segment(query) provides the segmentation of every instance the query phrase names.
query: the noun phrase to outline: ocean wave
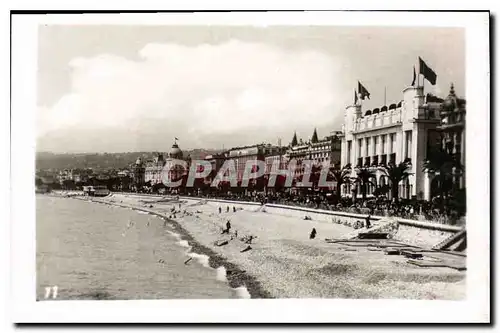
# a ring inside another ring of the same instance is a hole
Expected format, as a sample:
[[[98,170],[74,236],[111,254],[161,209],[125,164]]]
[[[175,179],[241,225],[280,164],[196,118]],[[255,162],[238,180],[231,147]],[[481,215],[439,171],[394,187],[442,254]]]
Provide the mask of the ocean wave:
[[[203,266],[209,268],[211,268],[209,264],[209,256],[192,252],[188,253],[189,256],[195,259]]]
[[[192,248],[187,240],[183,240],[181,234],[168,230],[165,231],[176,239],[178,245],[188,249],[185,253],[187,256],[195,260],[204,267],[211,269],[215,271],[215,280],[228,283],[226,267],[222,266],[215,268],[210,267],[209,261],[210,257],[207,255],[191,252],[191,248]],[[245,286],[240,286],[235,288],[231,288],[234,292],[237,297],[243,299],[249,299],[252,297]],[[127,209],[134,210],[140,214],[148,214],[156,216],[165,221],[169,220],[165,218],[152,213],[139,210],[132,208]],[[125,237],[125,234],[121,235]]]
[[[177,243],[181,246],[189,248],[186,253],[189,257],[194,259],[200,264],[204,267],[210,269],[215,270],[215,276],[216,280],[223,282],[228,282],[227,277],[227,272],[225,266],[220,266],[214,269],[210,266],[209,262],[210,256],[193,252],[190,252],[191,248],[189,245],[188,241],[182,239],[181,235],[177,233],[167,230],[168,233],[178,239]],[[249,299],[252,297],[245,286],[239,286],[241,287],[232,288],[238,298],[245,299]]]
[[[246,299],[250,299],[251,297],[251,296],[248,290],[245,286],[241,286],[239,287],[233,288],[238,298]]]
[[[181,239],[181,235],[177,233],[167,230],[168,233],[178,239]]]
[[[220,267],[216,268],[216,278],[218,281],[227,282],[227,279],[226,270],[224,266],[218,266]]]
[[[190,247],[189,243],[187,242],[189,241],[183,240],[179,240],[178,243],[180,246],[185,247]]]

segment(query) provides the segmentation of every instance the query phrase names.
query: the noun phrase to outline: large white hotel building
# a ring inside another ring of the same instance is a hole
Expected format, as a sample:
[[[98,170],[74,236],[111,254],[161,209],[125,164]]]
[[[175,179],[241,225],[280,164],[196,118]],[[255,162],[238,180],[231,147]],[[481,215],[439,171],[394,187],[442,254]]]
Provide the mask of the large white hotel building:
[[[415,197],[419,199],[430,200],[432,177],[423,171],[423,165],[430,145],[439,145],[441,141],[439,128],[441,121],[440,113],[445,100],[430,96],[424,96],[424,88],[411,86],[403,90],[402,100],[396,103],[371,110],[364,110],[360,103],[348,106],[345,111],[345,118],[342,133],[341,165],[343,166],[349,163],[353,166],[352,177],[356,177],[355,166],[369,166],[375,173],[375,177],[371,181],[378,186],[388,185],[388,181],[377,166],[391,162],[396,164],[403,161],[408,157],[411,161],[411,176],[399,185],[399,196],[405,198]],[[341,191],[344,196],[351,196],[353,188],[349,185],[345,185]],[[465,142],[465,130],[455,140]],[[466,145],[457,141],[457,147],[464,151]],[[367,195],[371,195],[376,186],[369,186]],[[359,189],[356,194],[360,195]]]

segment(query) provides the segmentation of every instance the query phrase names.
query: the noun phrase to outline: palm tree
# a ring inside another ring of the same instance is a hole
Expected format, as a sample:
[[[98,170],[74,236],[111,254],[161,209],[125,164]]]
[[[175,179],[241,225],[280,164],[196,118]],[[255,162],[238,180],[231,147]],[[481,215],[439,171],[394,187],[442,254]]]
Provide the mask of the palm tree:
[[[380,169],[389,180],[390,182],[391,194],[395,201],[395,202],[399,202],[399,190],[398,186],[400,182],[408,178],[412,174],[408,171],[411,165],[410,159],[406,159],[406,160],[397,164],[390,163],[387,165],[381,166]]]
[[[464,168],[456,155],[441,149],[432,149],[429,153],[428,158],[424,161],[423,170],[424,172],[428,172],[434,174],[439,185],[440,198],[442,198],[452,190],[453,177],[460,175],[464,170]]]
[[[363,203],[366,200],[367,190],[368,185],[371,184],[375,186],[377,184],[375,184],[370,180],[375,177],[375,172],[370,169],[371,168],[365,167],[360,167],[355,169],[357,176],[353,181],[360,184]]]
[[[351,170],[352,172],[351,164],[348,164],[341,168],[340,169],[340,165],[336,165],[333,170],[329,171],[329,174],[333,176],[337,184],[336,185],[336,192],[337,202],[339,202],[341,197],[341,188],[343,184],[350,184],[351,179],[350,178]]]

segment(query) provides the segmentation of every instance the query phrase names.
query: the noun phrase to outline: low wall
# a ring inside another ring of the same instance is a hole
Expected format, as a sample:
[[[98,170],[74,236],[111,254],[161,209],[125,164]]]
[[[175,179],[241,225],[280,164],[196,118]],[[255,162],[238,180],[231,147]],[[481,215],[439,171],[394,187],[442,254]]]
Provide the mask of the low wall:
[[[195,203],[203,200],[210,204],[225,210],[228,205],[231,210],[233,206],[237,208],[252,211],[261,211],[267,213],[303,219],[307,216],[312,220],[330,223],[337,223],[352,227],[356,221],[360,221],[364,222],[367,215],[326,210],[275,204],[268,204],[262,205],[257,202],[247,202],[216,199],[185,197],[183,196],[178,198],[187,201],[190,203]],[[463,229],[460,227],[440,224],[427,221],[420,221],[398,218],[391,218],[389,219],[398,221],[398,230],[394,238],[408,244],[429,248]],[[375,225],[378,221],[389,218],[380,216],[371,216],[371,220]]]

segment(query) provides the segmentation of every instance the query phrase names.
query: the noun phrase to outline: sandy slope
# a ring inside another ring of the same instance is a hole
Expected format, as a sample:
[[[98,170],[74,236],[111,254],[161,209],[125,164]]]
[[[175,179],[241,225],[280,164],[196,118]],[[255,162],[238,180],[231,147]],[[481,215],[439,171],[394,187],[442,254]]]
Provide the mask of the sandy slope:
[[[186,210],[189,214],[177,213],[175,218],[199,243],[208,247],[220,254],[259,280],[263,288],[275,297],[318,297],[341,298],[400,298],[423,299],[465,299],[465,273],[448,268],[421,268],[413,266],[400,256],[388,256],[379,251],[370,251],[366,248],[355,248],[337,244],[324,243],[324,238],[338,238],[350,232],[351,228],[341,225],[268,214],[263,212],[256,212],[254,207],[234,212],[226,213],[224,205],[222,214],[218,213],[218,204],[211,202],[199,205],[194,201],[182,204],[182,211]],[[153,204],[153,210],[169,214],[173,204],[178,210],[178,203],[161,202],[157,203],[143,201],[152,201],[152,197],[142,198],[134,196],[115,195],[107,200],[144,206]],[[248,235],[258,236],[251,244],[252,250],[243,253],[239,252],[249,245],[236,238],[220,234],[227,220],[231,221],[232,231],[237,231],[239,238]],[[309,233],[314,226],[318,233],[316,239],[310,241]],[[230,240],[228,245],[219,247],[213,243],[223,239]]]

